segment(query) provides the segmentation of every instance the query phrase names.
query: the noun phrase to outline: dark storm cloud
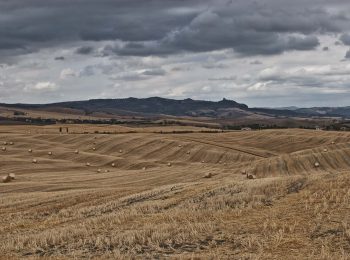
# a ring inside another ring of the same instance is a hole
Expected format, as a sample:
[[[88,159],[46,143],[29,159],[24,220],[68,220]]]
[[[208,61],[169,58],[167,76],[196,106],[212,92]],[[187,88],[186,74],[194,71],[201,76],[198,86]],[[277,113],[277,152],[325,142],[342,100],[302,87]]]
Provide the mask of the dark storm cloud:
[[[244,55],[268,55],[279,54],[289,50],[298,50],[302,51],[315,49],[319,44],[319,39],[315,36],[306,36],[302,35],[294,36],[282,36],[277,34],[271,33],[248,32],[244,31],[236,33],[232,32],[230,35],[223,31],[219,36],[216,29],[211,36],[209,32],[205,33],[206,29],[204,26],[201,30],[187,30],[174,35],[169,36],[158,42],[134,43],[129,43],[123,46],[119,44],[112,46],[108,45],[104,50],[104,54],[109,54],[113,53],[118,55],[127,56],[131,56],[167,55],[185,52],[205,52],[229,48],[233,48],[235,51]]]
[[[94,50],[94,48],[90,46],[84,46],[77,48],[75,52],[78,54],[87,55],[87,54],[91,54]]]
[[[346,45],[350,45],[350,34],[346,33],[344,34],[342,34],[340,38],[341,42]]]
[[[61,60],[62,61],[66,59],[64,58],[66,57],[60,56],[53,58],[56,60]]]
[[[250,0],[223,1],[217,0],[190,0],[186,1],[178,0],[116,0],[52,0],[48,1],[40,0],[12,0],[0,2],[0,50],[23,50],[12,53],[19,53],[36,51],[43,47],[55,47],[61,44],[88,41],[115,41],[104,47],[103,55],[143,56],[176,54],[186,52],[203,52],[230,48],[243,55],[253,55],[260,54],[265,55],[278,54],[292,50],[302,51],[315,49],[320,44],[315,34],[338,33],[344,33],[341,39],[345,45],[348,41],[345,31],[349,26],[349,19],[346,14],[349,7],[346,1],[340,0],[335,1],[317,0],[312,1],[297,0],[293,1],[269,0],[254,1]],[[75,51],[79,54],[91,54],[94,50],[87,46],[82,46]]]
[[[350,59],[350,50],[348,50],[345,55],[345,59]]]
[[[197,13],[196,9],[182,12],[167,13],[180,4],[185,7],[192,4],[187,5],[180,1],[133,1],[119,0],[115,1],[109,0],[52,0],[48,1],[42,0],[13,0],[9,1],[0,1],[0,48],[5,49],[22,48],[33,45],[39,46],[56,44],[64,42],[69,42],[81,40],[92,41],[114,40],[119,39],[126,41],[140,41],[161,39],[166,33],[176,27],[186,25]]]

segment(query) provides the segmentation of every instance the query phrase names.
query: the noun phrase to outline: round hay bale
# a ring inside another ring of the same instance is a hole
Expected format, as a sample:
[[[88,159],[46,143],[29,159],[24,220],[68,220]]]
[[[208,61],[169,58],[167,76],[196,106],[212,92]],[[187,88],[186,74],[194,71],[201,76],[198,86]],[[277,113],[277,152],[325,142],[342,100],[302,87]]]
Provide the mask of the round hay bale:
[[[3,183],[7,183],[11,181],[11,177],[8,175],[3,177],[2,176],[2,181]]]
[[[105,173],[108,173],[109,172],[108,168],[106,171],[105,169]]]
[[[177,146],[181,148],[183,146],[180,144]]]
[[[34,151],[32,149],[28,149],[28,152],[31,153]]]
[[[332,141],[331,144],[335,144],[335,141]]]
[[[79,150],[75,150],[74,154],[75,152],[75,154],[79,154]]]
[[[328,152],[328,149],[324,148],[326,149],[323,149],[324,152]]]
[[[141,169],[146,170],[147,168],[145,166]]]
[[[2,151],[6,151],[8,149],[6,147],[2,147],[1,149]]]
[[[87,162],[86,165],[88,167],[92,166],[90,164],[90,163]]]
[[[246,176],[248,180],[249,179],[256,179],[256,176],[252,174],[248,174],[248,172]]]
[[[316,168],[320,167],[320,163],[319,162],[315,162],[314,165]]]
[[[91,149],[94,151],[96,151],[96,148],[94,147]]]
[[[9,144],[5,141],[2,143],[5,145]]]
[[[205,174],[204,178],[212,178],[213,174],[212,176],[212,173],[208,172],[210,173]]]
[[[13,142],[9,142],[9,145],[14,145],[14,143]]]
[[[202,159],[201,163],[205,163],[204,159],[203,161]]]
[[[103,171],[101,169],[97,169],[97,172],[100,173]]]
[[[38,163],[37,159],[33,159],[32,162],[33,163],[35,164]]]
[[[11,180],[15,180],[16,178],[15,174],[13,173],[12,173],[7,176],[10,176]]]
[[[48,154],[50,157],[53,153],[52,152],[48,152]]]
[[[111,164],[112,167],[116,167],[116,164],[114,163]]]
[[[122,151],[120,148],[119,153],[123,153],[123,149]]]
[[[169,167],[173,166],[172,165],[170,162],[166,165]]]

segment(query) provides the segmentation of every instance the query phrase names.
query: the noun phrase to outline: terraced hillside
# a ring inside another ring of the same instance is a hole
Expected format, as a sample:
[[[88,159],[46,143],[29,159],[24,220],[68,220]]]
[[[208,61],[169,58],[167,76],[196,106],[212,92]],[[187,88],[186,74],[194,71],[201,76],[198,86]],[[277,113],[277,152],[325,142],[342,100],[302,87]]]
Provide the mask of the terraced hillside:
[[[190,259],[194,258],[215,259],[348,259],[350,255],[350,211],[348,205],[350,198],[350,134],[345,132],[331,132],[300,130],[279,130],[213,133],[203,133],[201,128],[190,128],[195,133],[173,134],[171,129],[129,129],[125,127],[102,126],[97,129],[113,134],[95,134],[96,126],[78,126],[71,127],[69,134],[57,134],[58,126],[41,127],[27,126],[0,127],[0,175],[15,174],[15,180],[0,184],[0,258],[34,258],[69,259],[73,258],[148,259],[159,258]]]

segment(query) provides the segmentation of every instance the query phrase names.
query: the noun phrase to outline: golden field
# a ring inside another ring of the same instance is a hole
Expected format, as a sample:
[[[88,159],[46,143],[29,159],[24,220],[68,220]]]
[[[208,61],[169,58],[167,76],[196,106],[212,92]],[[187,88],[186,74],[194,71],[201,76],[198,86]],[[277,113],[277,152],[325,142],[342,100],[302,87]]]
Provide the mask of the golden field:
[[[59,125],[47,126],[0,126],[0,151],[0,175],[16,174],[15,180],[0,184],[0,259],[183,259],[350,259],[350,134],[346,132],[332,132],[290,129],[286,130],[243,131],[216,133],[202,133],[203,129],[194,127],[134,128],[117,126],[69,125],[69,134],[58,134]],[[172,134],[181,130],[194,132],[183,134]],[[247,179],[246,174],[252,175],[255,179]]]

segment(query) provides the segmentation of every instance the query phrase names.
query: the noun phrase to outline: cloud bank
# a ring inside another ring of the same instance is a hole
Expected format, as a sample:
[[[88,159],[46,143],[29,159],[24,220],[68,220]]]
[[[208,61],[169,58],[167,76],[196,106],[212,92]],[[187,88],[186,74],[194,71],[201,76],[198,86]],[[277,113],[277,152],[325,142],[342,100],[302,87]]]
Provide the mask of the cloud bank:
[[[346,104],[349,97],[348,75],[341,72],[350,60],[350,2],[343,0],[328,1],[324,0],[307,1],[303,0],[288,1],[284,0],[215,0],[142,0],[138,1],[112,0],[13,0],[0,2],[0,80],[1,102],[49,102],[78,99],[133,96],[142,97],[153,95],[178,98],[201,98],[213,100],[227,97],[253,105],[278,105],[282,103],[290,105],[326,105]],[[19,95],[23,89],[27,95]],[[334,97],[339,97],[338,101],[332,101]],[[316,74],[319,70],[328,72]],[[326,100],[327,95],[333,98]],[[331,73],[324,68],[330,68]]]

